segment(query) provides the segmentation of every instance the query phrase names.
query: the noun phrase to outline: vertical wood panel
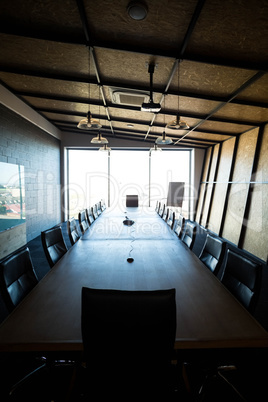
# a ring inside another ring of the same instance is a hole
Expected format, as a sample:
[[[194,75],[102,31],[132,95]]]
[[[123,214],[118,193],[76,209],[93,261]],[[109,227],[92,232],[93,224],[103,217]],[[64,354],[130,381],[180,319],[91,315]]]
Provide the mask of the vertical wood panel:
[[[255,129],[240,136],[237,152],[232,180],[234,183],[231,184],[225,220],[224,222],[222,236],[235,244],[238,244],[244,215],[248,192],[253,160],[257,141],[258,129]]]
[[[216,178],[215,189],[212,202],[210,215],[208,222],[208,228],[217,234],[219,234],[221,223],[222,222],[224,206],[227,192],[228,184],[230,173],[235,142],[235,138],[225,141],[222,145],[221,158],[220,156],[219,164],[218,173]]]
[[[267,212],[268,206],[268,157],[267,159],[268,151],[268,126],[266,126],[263,132],[260,154],[256,168],[256,172],[253,177],[254,182],[255,181],[259,183],[251,185],[250,204],[246,222],[244,237],[242,246],[248,251],[266,261],[268,256],[268,216]]]
[[[217,165],[218,157],[220,146],[218,143],[216,146],[215,144],[213,151],[211,167],[209,175],[208,183],[207,185],[205,199],[203,210],[202,212],[201,223],[204,226],[206,226],[209,209],[212,191],[214,179],[215,179],[215,174]]]
[[[208,148],[206,153],[203,171],[203,175],[202,176],[200,190],[196,215],[196,219],[195,217],[196,222],[201,223],[201,217],[203,208],[205,193],[206,187],[206,183],[205,183],[208,179],[209,171],[211,160],[212,151],[212,147],[211,147],[209,148]]]

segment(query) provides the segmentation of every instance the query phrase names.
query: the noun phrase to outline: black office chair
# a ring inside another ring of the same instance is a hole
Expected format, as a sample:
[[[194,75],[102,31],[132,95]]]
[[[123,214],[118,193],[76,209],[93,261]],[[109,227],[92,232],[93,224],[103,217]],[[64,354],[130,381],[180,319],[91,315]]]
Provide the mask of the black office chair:
[[[223,401],[228,400],[223,398],[225,394],[230,396],[229,400],[240,401],[252,401],[259,400],[257,396],[257,389],[255,392],[255,399],[253,391],[253,397],[248,398],[249,392],[252,392],[252,387],[249,386],[250,377],[252,378],[257,367],[253,368],[245,355],[241,357],[237,358],[230,362],[228,357],[220,366],[215,365],[205,369],[206,373],[205,378],[199,391],[197,401],[207,401],[216,400]],[[259,293],[261,284],[261,264],[255,262],[243,255],[232,250],[228,249],[222,282],[228,289],[251,314],[254,310]],[[251,369],[253,374],[249,377],[248,373]],[[246,366],[248,370],[244,370]]]
[[[196,231],[197,225],[189,221],[187,221],[185,225],[185,228],[181,238],[182,242],[187,245],[190,250],[192,249],[195,241],[196,235]]]
[[[11,312],[24,298],[34,287],[38,283],[38,279],[35,272],[28,247],[23,248],[11,254],[0,261],[0,288],[3,299],[6,305],[9,312]]]
[[[91,206],[90,208],[87,208],[86,211],[86,215],[89,227],[90,226],[94,223],[95,218],[94,220],[93,214]]]
[[[163,203],[162,210],[159,215],[160,215],[161,218],[163,219],[163,218],[166,214],[166,205],[164,204]]]
[[[60,258],[68,251],[63,237],[61,228],[60,226],[56,226],[56,227],[41,232],[41,238],[44,251],[49,264],[51,268],[55,265]]]
[[[160,203],[157,199],[156,204],[155,210],[158,214],[159,211]]]
[[[159,202],[158,215],[161,217],[163,213],[163,204],[160,202]]]
[[[80,239],[80,235],[78,229],[75,218],[73,217],[68,220],[67,223],[67,230],[71,244],[72,245],[73,245]]]
[[[39,282],[33,266],[29,248],[26,246],[10,254],[0,261],[0,291],[3,300],[9,313],[13,311],[36,285]],[[1,396],[4,400],[8,400],[12,401],[11,395],[29,378],[38,371],[45,367],[44,360],[36,359],[31,356],[16,354],[3,354],[1,361],[2,379],[3,381],[1,385]]]
[[[166,207],[162,216],[162,219],[166,222],[167,222],[169,215],[169,208]]]
[[[139,206],[138,195],[126,195],[126,207],[137,207]]]
[[[106,204],[104,199],[101,199],[101,207],[102,213],[105,209],[106,211]]]
[[[91,209],[91,212],[94,219],[95,220],[98,218],[97,207],[96,203]]]
[[[226,242],[225,242],[220,239],[209,234],[207,234],[206,240],[203,248],[201,252],[199,257],[200,259],[206,266],[208,268],[216,275],[221,267],[224,258],[226,246]]]
[[[227,252],[227,257],[221,282],[238,300],[246,309],[252,313],[256,305],[257,299],[259,295],[261,283],[261,271],[262,267],[260,263],[255,262],[248,258],[244,255],[237,253],[235,251],[228,249]]]
[[[97,213],[99,217],[102,213],[101,202],[102,201],[100,201],[96,204],[97,206]]]
[[[168,218],[166,221],[168,225],[169,225],[172,230],[173,230],[175,223],[175,212],[169,209],[169,213]]]
[[[180,239],[183,233],[185,222],[185,218],[180,214],[177,220],[175,221],[173,229],[176,234]]]
[[[88,393],[98,395],[99,399],[105,396],[115,396],[121,400],[126,400],[134,396],[160,396],[169,391],[171,360],[174,346],[176,327],[176,314],[175,289],[150,291],[128,291],[82,288],[82,334],[89,387]]]
[[[79,225],[80,225],[80,229],[83,235],[89,228],[86,212],[85,208],[84,210],[80,211],[78,215]]]

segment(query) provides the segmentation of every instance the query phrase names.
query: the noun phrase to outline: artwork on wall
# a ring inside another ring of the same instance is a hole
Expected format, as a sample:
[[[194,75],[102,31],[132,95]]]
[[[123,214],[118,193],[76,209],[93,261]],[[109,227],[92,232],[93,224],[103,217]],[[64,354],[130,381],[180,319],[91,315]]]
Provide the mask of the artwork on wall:
[[[24,166],[20,165],[12,164],[8,163],[0,162],[0,232],[11,228],[20,224],[25,223],[25,196],[24,173]]]

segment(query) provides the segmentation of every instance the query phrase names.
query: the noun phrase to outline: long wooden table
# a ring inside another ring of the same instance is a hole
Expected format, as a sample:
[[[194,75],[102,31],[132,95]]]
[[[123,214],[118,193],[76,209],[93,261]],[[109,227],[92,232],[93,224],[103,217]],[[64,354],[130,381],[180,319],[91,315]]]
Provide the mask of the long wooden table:
[[[72,247],[0,326],[0,351],[81,351],[83,347],[81,335],[81,286],[133,290],[147,290],[176,288],[177,318],[176,349],[263,347],[268,347],[268,334],[258,323],[237,301],[218,280],[176,236],[162,219],[152,210],[144,212],[134,208],[118,212],[106,210],[80,240]],[[135,221],[133,226],[122,225],[126,215]],[[135,260],[131,263],[127,262],[129,255]],[[107,346],[109,346],[109,331],[107,327]]]

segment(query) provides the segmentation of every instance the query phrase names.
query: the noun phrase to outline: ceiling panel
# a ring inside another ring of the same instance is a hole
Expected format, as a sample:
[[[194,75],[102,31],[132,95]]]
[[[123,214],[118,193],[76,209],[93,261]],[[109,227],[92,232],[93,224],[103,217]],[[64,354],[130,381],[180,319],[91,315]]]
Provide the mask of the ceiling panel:
[[[107,0],[105,1],[86,1],[85,6],[87,19],[89,23],[93,40],[98,41],[117,43],[121,45],[130,46],[134,46],[138,48],[150,48],[155,51],[160,47],[177,51],[183,40],[186,31],[190,22],[198,0],[188,0],[187,2],[171,1],[167,2],[151,0],[147,0],[148,14],[146,19],[142,21],[133,21],[129,16],[126,11],[129,1],[124,1],[112,2]]]
[[[128,0],[113,2],[106,0],[93,1],[89,0],[15,0],[0,3],[0,79],[3,84],[59,128],[75,135],[79,130],[76,124],[90,111],[103,125],[102,129],[109,137],[116,136],[122,138],[152,142],[163,133],[165,126],[178,115],[189,124],[190,130],[172,130],[166,127],[166,133],[181,145],[189,144],[193,147],[206,147],[248,130],[254,126],[260,126],[268,121],[267,27],[268,5],[267,0],[208,0],[168,1],[144,0],[148,11],[147,17],[141,21],[132,20],[127,12]],[[159,113],[141,112],[140,107],[113,103],[109,88],[116,87],[130,91],[140,90],[150,93],[150,75],[147,68],[150,63],[155,66],[152,82],[153,101],[162,105]]]
[[[203,56],[211,56],[212,53],[216,57],[224,58],[246,62],[253,59],[255,63],[267,62],[267,41],[268,27],[267,22],[268,8],[268,4],[266,0],[245,0],[235,1],[231,0],[219,1],[208,0],[205,4],[198,20],[187,49],[187,53],[199,54]]]
[[[215,117],[217,117],[226,119],[230,119],[234,118],[242,120],[246,123],[248,121],[253,122],[257,125],[261,123],[268,122],[268,109],[255,107],[244,105],[235,105],[228,103],[219,111],[214,114]]]
[[[231,135],[239,134],[244,132],[252,128],[252,126],[246,125],[239,125],[230,123],[222,122],[209,121],[207,120],[202,123],[198,128],[206,131],[206,130],[214,132],[224,133],[228,133]]]

